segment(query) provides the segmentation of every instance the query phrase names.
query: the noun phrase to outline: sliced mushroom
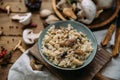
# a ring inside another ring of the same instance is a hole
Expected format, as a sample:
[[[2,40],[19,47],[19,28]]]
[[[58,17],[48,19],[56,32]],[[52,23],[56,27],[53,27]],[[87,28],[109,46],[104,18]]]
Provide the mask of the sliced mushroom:
[[[27,25],[30,24],[32,15],[32,13],[26,13],[22,15],[22,16],[17,14],[11,17],[13,21],[14,20],[18,20],[20,24],[21,22],[23,25]]]
[[[77,60],[79,59],[74,58],[72,62],[74,64],[78,66],[83,64],[83,61]]]
[[[72,47],[76,41],[76,39],[69,39],[63,42],[58,43],[61,45],[59,46],[65,46]]]
[[[52,15],[48,16],[48,18],[44,21],[48,24],[50,24],[55,22],[59,20],[55,15]]]
[[[72,8],[63,8],[63,14],[71,19],[71,18],[75,20],[76,18],[77,20],[77,17],[72,10]]]
[[[41,33],[42,32],[36,33],[38,34],[33,33],[33,30],[29,29],[25,29],[23,32],[23,39],[26,44],[34,44],[36,39],[38,39],[38,38]]]
[[[67,1],[69,0],[60,0],[57,5],[57,8],[62,11],[64,15],[68,17],[70,19],[74,19],[75,20],[77,18],[72,9],[72,5]]]
[[[75,52],[74,50],[75,54],[82,55],[83,53],[83,51],[81,50],[75,50]]]
[[[78,11],[77,15],[79,19],[78,20],[86,24],[88,24],[92,23],[92,22],[94,19],[96,15],[96,6],[92,0],[82,0],[80,4],[80,2],[78,3],[80,8],[81,8],[79,12]]]
[[[78,6],[74,3],[73,2],[72,7],[73,11],[75,11],[77,7]]]

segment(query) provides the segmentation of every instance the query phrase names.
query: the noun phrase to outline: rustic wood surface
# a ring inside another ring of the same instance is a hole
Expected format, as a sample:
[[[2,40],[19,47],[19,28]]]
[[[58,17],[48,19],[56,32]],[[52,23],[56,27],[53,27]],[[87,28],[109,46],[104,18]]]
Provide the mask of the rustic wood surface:
[[[6,21],[7,20],[9,19],[3,19],[4,20],[8,23],[7,24],[2,24],[3,22],[0,22],[0,28],[1,26],[0,30],[3,31],[3,35],[1,36],[0,37],[0,52],[2,47],[3,48],[4,48],[9,52],[13,49],[20,39],[21,41],[22,39],[22,44],[21,45],[25,50],[32,46],[33,45],[26,45],[23,40],[22,38],[22,34],[23,28],[22,30],[23,25],[19,25],[19,22],[17,26],[17,22],[16,24],[11,24],[11,20],[10,22],[8,21],[9,22]],[[33,14],[34,17],[32,18],[33,22],[37,24],[38,26],[35,28],[30,28],[33,29],[34,33],[37,33],[43,29],[43,27],[40,21],[39,14]],[[13,53],[12,51],[12,56],[10,62],[10,63],[14,63],[21,55],[23,53],[21,51],[17,49],[17,51],[16,49]],[[4,67],[7,67],[5,68],[1,68],[0,66],[0,71],[2,75],[0,75],[0,77],[2,77],[4,78],[0,78],[0,80],[5,80],[6,77],[7,79],[7,75],[10,67],[8,66],[10,65],[12,64],[7,64],[9,65]],[[9,26],[13,26],[12,30],[10,27],[9,29]],[[1,21],[1,17],[0,20]],[[2,73],[1,71],[2,69]]]
[[[11,12],[16,12],[14,13],[21,12],[27,12],[28,11],[24,4],[25,3],[24,0],[3,0],[3,2],[0,6],[0,8],[3,8],[4,9],[8,4],[11,8]]]
[[[21,46],[26,49],[27,49],[33,45],[26,45],[23,41],[22,37],[22,33],[24,29],[22,28],[24,28],[23,25],[17,22],[11,20],[10,18],[12,15],[19,14],[23,14],[24,12],[28,12],[27,8],[25,7],[24,0],[3,0],[3,2],[4,3],[0,4],[0,8],[3,8],[4,9],[6,5],[10,5],[11,7],[11,13],[12,14],[8,15],[4,12],[0,12],[0,31],[4,32],[3,33],[0,37],[0,52],[2,47],[3,47],[8,50],[8,52],[12,50],[13,46],[14,48],[15,46],[19,40],[22,40],[22,42]],[[13,52],[12,51],[12,56],[10,60],[10,63],[8,65],[4,66],[1,66],[0,64],[0,80],[7,80],[8,72],[13,63],[21,56],[22,52],[18,50],[17,50]],[[39,12],[35,12],[37,13],[33,13],[32,20],[32,22],[37,24],[38,26],[35,28],[30,28],[33,29],[35,33],[37,33],[43,29],[44,28],[41,20],[39,16]],[[52,11],[51,0],[43,0],[43,2],[41,8],[42,9],[46,9],[46,8]],[[93,75],[92,73],[91,75]]]
[[[99,45],[98,50],[94,59],[89,65],[82,69],[77,71],[64,71],[58,70],[52,67],[45,62],[41,56],[38,49],[38,44],[36,44],[31,48],[30,49],[30,54],[37,58],[37,59],[44,64],[42,65],[46,65],[45,66],[49,71],[50,69],[50,73],[51,72],[58,77],[59,77],[60,80],[75,80],[73,79],[78,80],[92,80],[93,78],[96,74],[97,73],[102,69],[105,65],[106,64],[111,60],[112,56],[109,52],[105,50],[101,47]]]

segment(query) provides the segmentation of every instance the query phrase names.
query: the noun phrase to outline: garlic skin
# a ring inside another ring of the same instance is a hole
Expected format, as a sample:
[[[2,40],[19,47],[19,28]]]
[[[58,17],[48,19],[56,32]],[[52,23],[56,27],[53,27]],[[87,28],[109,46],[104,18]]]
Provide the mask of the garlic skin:
[[[59,21],[59,20],[55,15],[52,15],[48,16],[48,18],[44,21],[48,24],[49,24],[53,23],[57,21]]]
[[[40,16],[43,18],[47,17],[52,14],[52,11],[51,11],[47,9],[44,9],[40,11]]]

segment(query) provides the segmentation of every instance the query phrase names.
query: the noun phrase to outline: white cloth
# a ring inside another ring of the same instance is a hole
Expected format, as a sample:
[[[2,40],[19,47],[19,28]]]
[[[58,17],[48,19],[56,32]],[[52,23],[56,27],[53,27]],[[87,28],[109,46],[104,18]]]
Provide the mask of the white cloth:
[[[38,71],[32,70],[32,68],[30,66],[30,56],[28,54],[28,49],[13,65],[10,70],[8,76],[8,80],[57,80],[51,73],[44,71]],[[107,66],[102,70],[102,74],[106,76],[107,77],[117,80],[120,80],[120,56],[116,58],[114,58],[110,61],[112,62],[109,62]],[[101,40],[102,40],[106,33],[106,30],[103,30],[99,31],[95,31],[94,33],[98,41],[98,44],[100,44]],[[112,39],[110,42],[110,44],[114,44],[114,35]]]
[[[9,72],[8,79],[9,80],[57,80],[52,74],[47,71],[41,71],[33,70],[30,65],[30,56],[28,54],[28,49],[27,52],[26,50],[24,54],[23,52],[23,55],[14,63]]]
[[[102,71],[102,74],[105,76],[114,80],[120,80],[120,54],[118,57],[114,58],[112,58],[112,59],[106,66]],[[106,30],[103,30],[99,31],[95,31],[94,33],[98,41],[98,44],[100,44],[100,43],[104,37],[106,33]],[[109,43],[110,45],[114,45],[114,43],[115,31]],[[110,51],[113,50],[109,48],[108,50]]]

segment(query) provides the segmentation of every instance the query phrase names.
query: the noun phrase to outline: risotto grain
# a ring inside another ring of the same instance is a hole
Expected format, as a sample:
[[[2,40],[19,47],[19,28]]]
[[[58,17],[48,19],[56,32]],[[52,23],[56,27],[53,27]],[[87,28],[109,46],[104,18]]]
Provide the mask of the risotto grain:
[[[79,32],[75,29],[73,29],[73,27],[69,24],[68,23],[68,27],[61,27],[63,26],[59,27],[60,28],[54,26],[54,25],[48,29],[48,30],[45,36],[44,37],[42,44],[42,51],[43,53],[51,63],[60,67],[67,68],[75,68],[84,64],[85,59],[86,60],[93,50],[92,43],[86,36],[87,35],[81,32]]]

